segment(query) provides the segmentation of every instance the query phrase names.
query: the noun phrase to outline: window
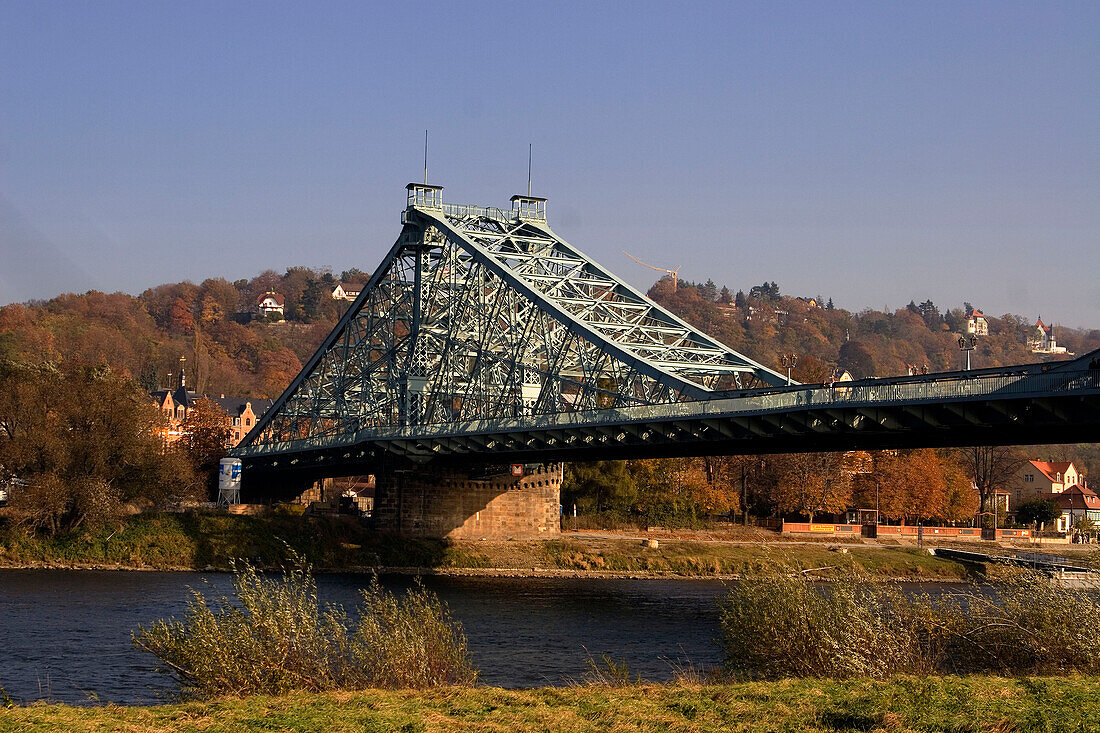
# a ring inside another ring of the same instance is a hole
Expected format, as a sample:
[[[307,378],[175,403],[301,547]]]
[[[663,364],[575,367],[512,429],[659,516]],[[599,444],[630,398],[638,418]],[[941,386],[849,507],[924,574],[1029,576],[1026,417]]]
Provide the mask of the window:
[[[233,425],[235,426],[239,426],[240,424],[240,418],[236,416],[233,420]]]
[[[251,420],[250,418],[246,418],[245,422],[246,426],[250,426],[251,424]]]

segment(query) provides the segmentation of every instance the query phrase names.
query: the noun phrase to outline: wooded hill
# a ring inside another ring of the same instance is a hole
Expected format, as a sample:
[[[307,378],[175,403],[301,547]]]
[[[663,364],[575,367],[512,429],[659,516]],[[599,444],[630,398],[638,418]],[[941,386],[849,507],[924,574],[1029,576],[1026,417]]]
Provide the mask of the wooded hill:
[[[742,291],[732,294],[728,287],[671,280],[667,275],[652,286],[647,295],[680,317],[737,350],[770,367],[780,370],[780,354],[797,354],[798,360],[793,379],[809,383],[822,381],[836,369],[847,369],[855,378],[906,375],[910,367],[932,371],[947,371],[961,368],[966,362],[957,342],[960,333],[965,333],[970,303],[942,310],[929,299],[919,304],[912,302],[891,312],[867,309],[856,312],[834,307],[832,299],[784,296],[775,282],[752,287],[747,294]],[[997,317],[986,315],[990,335],[980,338],[971,357],[974,369],[1035,362],[1051,357],[1032,353],[1026,342],[1036,334],[1035,317],[1007,314]],[[1089,330],[1055,327],[1055,338],[1072,353],[1082,354],[1100,347],[1100,329]]]
[[[369,276],[353,269],[339,275],[296,266],[281,275],[269,270],[251,279],[231,282],[221,278],[161,285],[136,296],[92,292],[0,307],[0,363],[50,366],[70,374],[85,366],[106,364],[147,391],[167,385],[169,374],[178,372],[180,356],[187,358],[188,386],[203,394],[275,398],[289,384],[350,304],[330,297],[337,282],[363,283]],[[954,521],[973,513],[977,498],[969,487],[974,474],[960,455],[926,450],[874,457],[875,473],[856,477],[833,463],[843,457],[826,455],[607,462],[571,465],[562,501],[581,504],[582,511],[636,517],[662,522],[736,510],[744,504],[760,515],[838,511],[849,505],[881,505],[885,516]],[[831,299],[787,297],[773,281],[736,294],[711,282],[697,284],[665,278],[654,283],[649,296],[700,329],[766,365],[781,371],[780,354],[798,354],[793,377],[801,382],[821,382],[843,368],[860,377],[906,374],[910,369],[957,370],[963,358],[957,344],[970,304],[941,310],[929,300],[888,312],[866,309],[856,313],[834,306]],[[1008,315],[987,318],[990,334],[980,339],[972,358],[975,368],[1039,361],[1026,343],[1035,331],[1031,317]],[[1098,458],[1096,446],[1062,446],[1031,450],[1032,456],[1074,461],[1087,473]],[[1100,330],[1056,329],[1058,343],[1079,354],[1100,347]],[[272,290],[284,296],[285,323],[253,317],[257,297]]]
[[[208,279],[197,285],[187,281],[150,288],[138,296],[92,291],[0,307],[0,358],[82,364],[107,364],[151,390],[165,385],[168,373],[176,373],[180,356],[187,357],[188,384],[200,393],[274,398],[288,385],[350,304],[330,297],[336,282],[363,283],[370,276],[354,268],[339,275],[296,266],[281,275],[270,269],[249,280]],[[958,369],[963,359],[957,344],[957,334],[965,329],[967,304],[942,310],[929,300],[890,312],[867,309],[855,312],[833,306],[832,299],[784,297],[773,281],[737,293],[711,282],[697,284],[664,278],[654,283],[648,295],[690,323],[767,366],[781,370],[780,354],[798,354],[794,379],[813,383],[827,378],[837,369],[848,369],[855,377],[904,375],[911,366],[937,371]],[[1032,353],[1026,343],[1035,330],[1033,317],[1008,314],[998,317],[987,316],[990,334],[980,340],[972,356],[974,368],[1040,361],[1040,356]],[[251,309],[258,295],[273,289],[284,297],[285,323],[251,319]],[[1100,347],[1100,331],[1057,327],[1058,343],[1079,354]]]
[[[331,299],[331,293],[338,280],[330,273],[297,266],[281,274],[268,270],[249,280],[230,281],[213,277],[197,285],[187,281],[150,288],[138,296],[91,291],[81,295],[67,294],[50,299],[0,307],[0,356],[23,360],[107,364],[140,383],[148,391],[167,385],[167,375],[178,373],[180,356],[187,357],[188,386],[201,394],[275,398],[290,383],[350,303]],[[285,323],[253,318],[252,308],[258,296],[272,289],[284,297]],[[364,283],[370,276],[355,269],[341,273],[342,282]]]

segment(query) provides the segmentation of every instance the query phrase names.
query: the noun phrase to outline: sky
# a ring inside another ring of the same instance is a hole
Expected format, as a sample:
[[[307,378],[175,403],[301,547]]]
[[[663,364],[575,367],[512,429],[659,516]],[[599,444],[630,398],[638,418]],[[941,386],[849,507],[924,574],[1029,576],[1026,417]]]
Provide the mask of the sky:
[[[533,146],[533,194],[548,197],[549,224],[559,235],[643,290],[658,277],[622,254],[737,290],[775,280],[785,294],[828,297],[845,309],[897,307],[931,298],[942,309],[969,301],[989,314],[1013,313],[1074,327],[1100,328],[1100,2],[556,2],[552,3],[41,2],[0,0],[0,304],[91,290],[137,293],[156,284],[221,276],[231,280],[298,265],[372,271],[399,235],[405,183],[422,179],[424,129],[429,130],[429,182],[444,186],[445,201],[507,207],[510,195],[526,192],[528,144]]]

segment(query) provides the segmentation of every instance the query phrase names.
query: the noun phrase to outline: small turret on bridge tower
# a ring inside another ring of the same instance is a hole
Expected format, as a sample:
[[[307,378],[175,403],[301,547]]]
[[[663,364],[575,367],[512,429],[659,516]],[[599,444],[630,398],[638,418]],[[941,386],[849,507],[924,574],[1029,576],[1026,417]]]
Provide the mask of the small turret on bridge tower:
[[[547,218],[546,213],[547,198],[533,196],[529,195],[515,195],[511,197],[512,211],[514,217],[519,220],[524,221],[546,222]]]
[[[407,203],[408,207],[415,207],[438,210],[443,208],[443,186],[432,185],[425,183],[410,183],[406,185],[407,195]]]

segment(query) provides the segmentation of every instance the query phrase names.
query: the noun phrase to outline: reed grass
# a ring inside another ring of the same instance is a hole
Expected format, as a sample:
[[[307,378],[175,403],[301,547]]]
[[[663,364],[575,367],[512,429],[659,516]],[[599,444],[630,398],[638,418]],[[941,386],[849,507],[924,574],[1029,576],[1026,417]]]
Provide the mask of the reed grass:
[[[435,595],[418,585],[402,598],[382,590],[376,579],[364,593],[364,604],[354,625],[341,607],[319,604],[310,564],[293,554],[281,577],[266,577],[248,563],[234,569],[234,596],[209,599],[200,591],[193,590],[182,620],[158,620],[148,628],[139,627],[132,635],[134,645],[156,656],[179,681],[184,694],[198,698],[373,688],[423,688],[435,686],[472,684],[477,677],[468,660],[465,636]]]
[[[720,603],[724,673],[734,679],[775,679],[797,677],[882,679],[898,675],[998,673],[1012,675],[1051,674],[1100,674],[1100,593],[1095,589],[1067,588],[1039,572],[1023,571],[1004,578],[995,586],[969,586],[952,590],[935,599],[923,593],[904,593],[894,584],[854,576],[820,584],[798,571],[764,573],[743,579]]]

